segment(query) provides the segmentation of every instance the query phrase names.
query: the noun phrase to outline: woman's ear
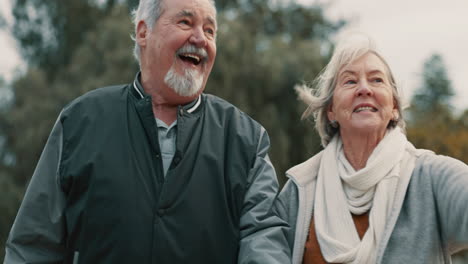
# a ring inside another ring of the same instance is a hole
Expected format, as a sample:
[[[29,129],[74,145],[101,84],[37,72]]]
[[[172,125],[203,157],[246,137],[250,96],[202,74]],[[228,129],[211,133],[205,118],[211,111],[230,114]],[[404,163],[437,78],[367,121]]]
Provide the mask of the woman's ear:
[[[394,121],[398,121],[400,117],[398,110],[399,109],[395,109],[395,107],[392,111],[392,120]]]
[[[397,121],[398,121],[400,117],[398,105],[398,103],[394,98],[393,102],[393,106],[394,104],[392,111],[392,120]]]
[[[335,114],[333,111],[333,106],[331,103],[327,108],[327,116],[330,121],[336,121]]]

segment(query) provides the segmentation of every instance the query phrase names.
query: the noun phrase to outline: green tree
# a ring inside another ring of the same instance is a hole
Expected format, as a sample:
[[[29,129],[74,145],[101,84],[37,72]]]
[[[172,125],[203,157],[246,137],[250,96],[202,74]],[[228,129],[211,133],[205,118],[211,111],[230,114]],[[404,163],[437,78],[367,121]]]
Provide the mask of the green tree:
[[[7,83],[1,75],[0,77],[0,116],[8,111],[11,106],[13,95],[11,89]],[[0,164],[5,164],[9,154],[7,150],[6,143],[7,138],[5,128],[6,128],[6,124],[4,119],[0,119]]]
[[[12,94],[10,89],[7,83],[3,77],[1,75],[0,77],[0,111],[6,111],[8,108],[12,99]]]
[[[13,12],[14,22],[10,29],[19,44],[20,52],[29,65],[41,69],[47,73],[48,79],[52,79],[56,74],[56,70],[69,63],[75,51],[82,43],[86,33],[93,30],[100,25],[101,20],[105,17],[112,11],[113,7],[122,2],[128,2],[128,8],[132,8],[137,4],[138,0],[129,0],[125,1],[119,0],[75,0],[71,1],[53,0],[42,1],[36,0],[15,0],[13,4]]]
[[[424,65],[422,79],[423,77],[422,85],[416,92],[412,99],[411,105],[413,109],[412,113],[416,118],[420,118],[429,114],[441,117],[449,116],[451,111],[450,104],[450,99],[453,97],[454,93],[442,56],[439,54],[434,54],[425,61]]]
[[[429,149],[434,151],[438,154],[443,154],[468,162],[468,132],[467,111],[458,117],[453,114],[450,104],[450,99],[455,95],[445,66],[442,58],[439,54],[434,54],[424,63],[422,84],[421,88],[417,91],[412,99],[412,104],[410,110],[410,118],[408,128],[408,137],[417,147]]]

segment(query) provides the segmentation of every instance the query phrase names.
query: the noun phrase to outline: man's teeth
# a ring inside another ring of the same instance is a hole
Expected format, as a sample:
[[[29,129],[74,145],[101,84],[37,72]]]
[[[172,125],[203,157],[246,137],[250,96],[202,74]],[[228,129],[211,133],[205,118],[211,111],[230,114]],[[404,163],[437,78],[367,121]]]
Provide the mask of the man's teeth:
[[[190,54],[183,54],[183,56],[193,59],[198,63],[199,61],[200,63],[201,58],[196,55]]]
[[[377,112],[375,111],[377,110],[372,107],[366,106],[364,107],[360,107],[355,110],[355,112],[368,111]]]

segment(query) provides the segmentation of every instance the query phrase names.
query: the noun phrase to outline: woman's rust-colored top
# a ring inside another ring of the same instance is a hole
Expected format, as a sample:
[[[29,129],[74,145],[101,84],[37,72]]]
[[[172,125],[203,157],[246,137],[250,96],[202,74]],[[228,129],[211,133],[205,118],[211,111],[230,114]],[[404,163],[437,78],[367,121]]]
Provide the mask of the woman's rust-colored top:
[[[315,232],[314,217],[312,216],[309,229],[309,234],[308,234],[304,252],[302,264],[325,264],[327,263],[324,259],[321,252]],[[352,215],[353,220],[360,238],[361,240],[368,228],[369,224],[369,211],[364,214],[360,215]]]

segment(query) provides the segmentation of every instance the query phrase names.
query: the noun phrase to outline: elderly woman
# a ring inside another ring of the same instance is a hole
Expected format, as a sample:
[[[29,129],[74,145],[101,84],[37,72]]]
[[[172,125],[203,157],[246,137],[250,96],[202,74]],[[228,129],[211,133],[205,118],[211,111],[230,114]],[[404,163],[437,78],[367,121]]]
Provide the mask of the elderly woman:
[[[303,163],[296,166],[287,171],[288,181],[277,200],[276,209],[292,226],[288,237],[292,253],[292,263],[413,263],[451,263],[451,254],[468,246],[468,166],[464,163],[449,157],[436,155],[432,152],[415,148],[405,137],[400,97],[391,70],[386,62],[373,46],[370,39],[363,41],[353,41],[338,45],[329,63],[316,81],[314,89],[303,87],[297,88],[301,100],[309,105],[303,116],[313,116],[324,150]]]

